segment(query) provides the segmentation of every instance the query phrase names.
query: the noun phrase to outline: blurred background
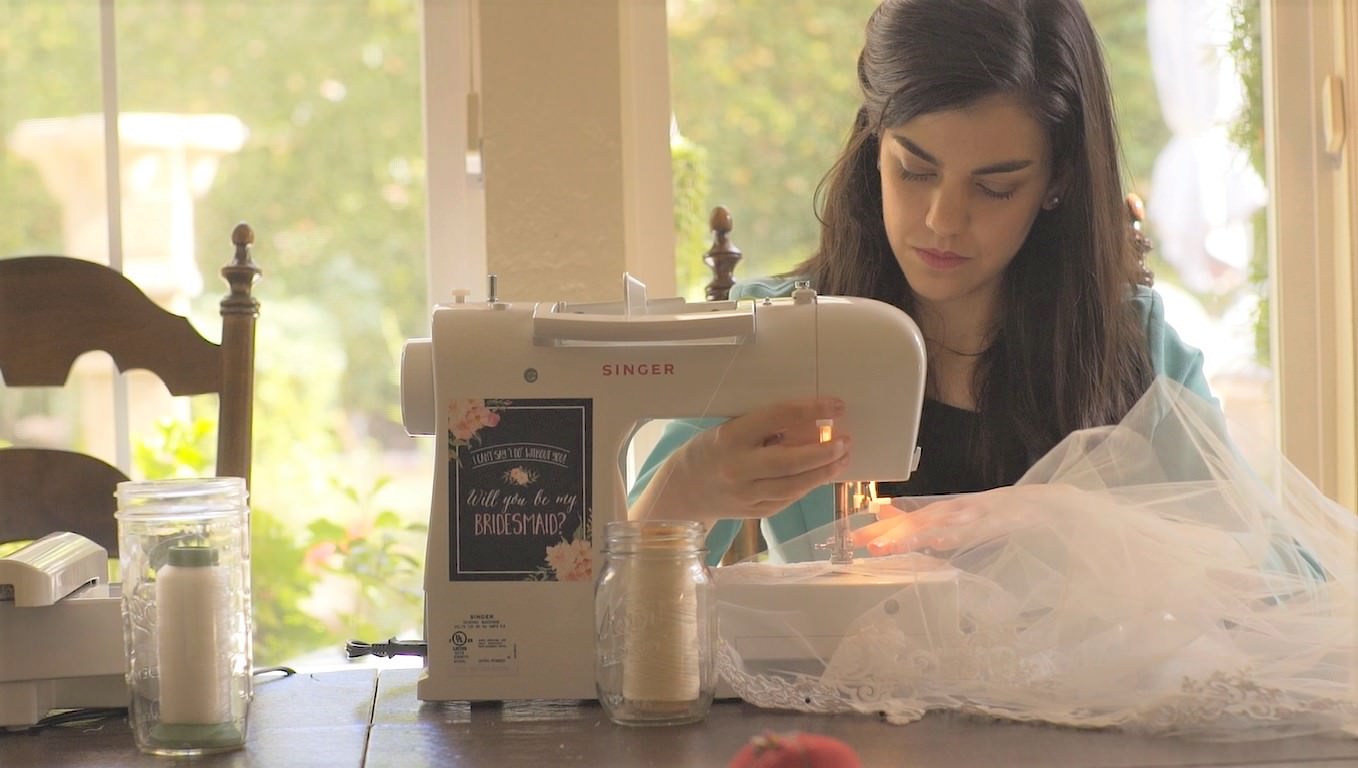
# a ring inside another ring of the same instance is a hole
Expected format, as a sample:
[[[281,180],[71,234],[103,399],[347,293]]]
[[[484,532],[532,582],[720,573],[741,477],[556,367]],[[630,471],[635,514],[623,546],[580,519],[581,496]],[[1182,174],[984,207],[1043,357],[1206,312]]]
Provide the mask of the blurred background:
[[[420,636],[422,575],[433,444],[406,437],[399,416],[399,355],[404,339],[427,333],[426,179],[421,72],[421,1],[417,0],[111,0],[113,26],[103,30],[98,0],[0,0],[0,246],[0,257],[57,252],[108,263],[113,256],[153,296],[217,339],[231,227],[246,219],[259,234],[254,254],[261,267],[252,520],[258,664],[342,659],[345,640]],[[1207,350],[1208,379],[1233,418],[1271,441],[1273,426],[1266,303],[1258,0],[1085,0],[1106,48],[1124,143],[1128,187],[1148,201],[1152,267],[1171,322],[1186,340]],[[734,241],[745,253],[737,278],[782,272],[812,252],[818,237],[812,195],[841,146],[857,103],[853,67],[872,0],[668,0],[677,281],[682,294],[697,300],[707,280],[708,212],[720,203],[735,212]],[[0,442],[86,449],[145,478],[203,474],[213,465],[215,407],[171,400],[158,383],[132,373],[124,378],[125,405],[108,359],[90,355],[72,374],[79,386],[52,392],[0,388]],[[106,172],[109,135],[101,115],[112,93],[118,119],[118,189],[110,196]],[[125,441],[105,426],[111,411],[125,407],[129,426]],[[115,42],[112,68],[101,56],[101,39]]]

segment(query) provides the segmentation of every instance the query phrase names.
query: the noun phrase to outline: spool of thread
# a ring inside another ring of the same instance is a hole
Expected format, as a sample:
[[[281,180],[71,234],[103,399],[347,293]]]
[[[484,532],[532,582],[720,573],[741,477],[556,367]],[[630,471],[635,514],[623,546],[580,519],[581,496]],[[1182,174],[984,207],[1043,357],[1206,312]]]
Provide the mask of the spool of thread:
[[[678,709],[683,709],[700,696],[702,680],[697,588],[690,576],[694,550],[685,527],[655,525],[644,528],[626,581],[626,644],[623,662],[623,697],[629,701],[650,703],[661,709],[670,701]]]
[[[225,608],[228,586],[226,570],[219,564],[218,549],[202,546],[175,546],[170,548],[166,564],[157,571],[155,590],[160,723],[175,725],[204,725],[230,722],[230,674],[224,645],[229,627]]]

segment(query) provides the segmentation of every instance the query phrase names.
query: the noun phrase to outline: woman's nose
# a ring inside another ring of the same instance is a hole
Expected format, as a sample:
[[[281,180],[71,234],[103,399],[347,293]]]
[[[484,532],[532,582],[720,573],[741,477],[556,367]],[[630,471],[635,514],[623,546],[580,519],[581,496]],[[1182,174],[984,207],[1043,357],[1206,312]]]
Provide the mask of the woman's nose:
[[[925,223],[932,231],[941,236],[949,236],[961,233],[966,228],[968,216],[966,195],[960,191],[946,189],[940,186],[934,190]]]

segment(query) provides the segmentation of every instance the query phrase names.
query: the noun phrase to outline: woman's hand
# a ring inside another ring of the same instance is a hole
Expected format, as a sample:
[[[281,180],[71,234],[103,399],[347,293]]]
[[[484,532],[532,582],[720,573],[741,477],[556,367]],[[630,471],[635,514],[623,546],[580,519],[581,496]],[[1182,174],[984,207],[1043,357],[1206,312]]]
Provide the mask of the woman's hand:
[[[905,511],[890,505],[882,505],[877,512],[878,520],[854,531],[851,537],[855,548],[865,548],[874,556],[928,550],[937,554],[970,548],[1018,530],[1034,522],[1042,510],[1061,505],[1079,504],[1087,492],[1066,484],[1033,484],[998,488],[988,491],[961,495],[932,503],[913,511]]]
[[[837,435],[829,443],[819,443],[816,420],[836,418],[844,413],[844,403],[834,397],[784,402],[763,408],[702,431],[667,458],[629,512],[633,519],[691,519],[709,523],[719,519],[765,517],[777,513],[818,486],[832,481],[848,462],[850,442],[848,435]]]

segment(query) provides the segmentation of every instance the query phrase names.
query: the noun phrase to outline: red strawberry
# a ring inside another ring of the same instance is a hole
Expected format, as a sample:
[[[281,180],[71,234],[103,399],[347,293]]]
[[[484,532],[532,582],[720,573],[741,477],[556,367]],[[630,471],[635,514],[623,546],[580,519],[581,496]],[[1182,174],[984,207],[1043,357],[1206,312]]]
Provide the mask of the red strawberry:
[[[750,739],[730,761],[727,768],[861,768],[862,764],[856,752],[846,743],[836,738],[820,734],[799,732],[777,733],[767,731]]]

